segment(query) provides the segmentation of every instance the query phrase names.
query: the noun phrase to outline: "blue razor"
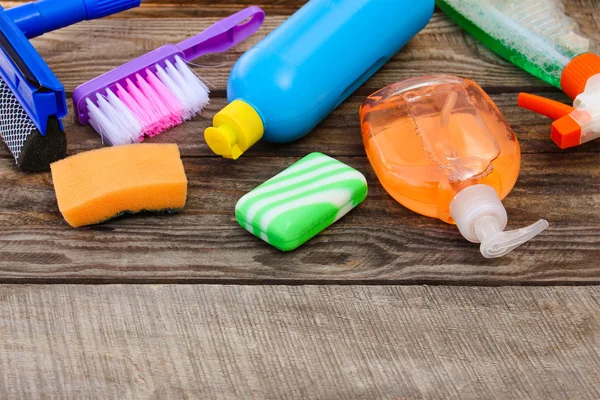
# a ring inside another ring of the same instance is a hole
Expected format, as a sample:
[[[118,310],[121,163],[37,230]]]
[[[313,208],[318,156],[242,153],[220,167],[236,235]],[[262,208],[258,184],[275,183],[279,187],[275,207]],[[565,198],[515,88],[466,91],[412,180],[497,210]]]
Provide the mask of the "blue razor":
[[[66,156],[66,141],[62,119],[68,113],[65,92],[62,85],[28,40],[54,30],[59,29],[84,20],[96,19],[138,6],[141,0],[41,0],[5,10],[0,5],[0,135],[8,146],[20,170],[37,171],[49,170],[49,164]]]

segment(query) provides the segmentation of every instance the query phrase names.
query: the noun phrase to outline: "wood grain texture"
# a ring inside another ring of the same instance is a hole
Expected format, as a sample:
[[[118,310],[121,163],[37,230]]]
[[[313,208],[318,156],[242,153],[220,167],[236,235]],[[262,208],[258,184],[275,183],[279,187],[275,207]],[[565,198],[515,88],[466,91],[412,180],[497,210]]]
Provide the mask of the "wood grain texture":
[[[63,84],[68,92],[72,92],[78,85],[167,43],[176,43],[198,33],[220,19],[219,17],[203,17],[199,18],[160,18],[104,19],[81,23],[45,35],[32,41],[36,48]],[[551,89],[549,85],[501,59],[465,32],[440,12],[437,12],[427,27],[421,32],[378,73],[361,88],[360,92],[366,95],[390,83],[419,75],[446,73],[469,77],[490,91],[515,93],[521,90],[537,91]],[[208,55],[197,60],[199,64],[210,66],[225,63],[230,67],[198,69],[200,73],[221,91],[225,90],[229,69],[241,55],[288,17],[284,15],[274,15],[267,18],[260,32],[225,54]],[[593,13],[582,13],[582,22],[600,42],[600,22]]]
[[[270,144],[261,142],[245,153],[243,158],[266,157],[272,158],[283,157],[302,157],[314,151],[322,151],[332,156],[365,157],[365,153],[358,118],[359,108],[366,96],[355,95],[350,98],[337,109],[308,135],[299,141],[288,144]],[[600,141],[592,141],[572,149],[562,150],[550,139],[550,123],[548,119],[540,117],[517,106],[517,93],[492,94],[491,97],[502,111],[518,137],[522,154],[555,153],[559,154],[600,153]],[[204,130],[211,125],[214,114],[226,105],[226,99],[217,97],[212,99],[206,110],[197,118],[154,138],[149,139],[145,142],[168,143],[177,143],[183,157],[216,157],[204,142]],[[98,134],[89,126],[81,126],[73,121],[72,105],[69,103],[70,115],[64,121],[67,138],[69,155],[102,147],[102,141]],[[547,92],[542,95],[564,102],[566,95]],[[11,158],[7,147],[2,144],[0,148],[0,157]],[[229,165],[234,163],[223,159],[222,164]],[[593,172],[595,166],[590,164]],[[600,166],[600,155],[598,159]]]
[[[549,139],[549,120],[516,107],[516,93],[525,88],[565,102],[567,97],[495,56],[437,11],[430,25],[398,55],[307,137],[290,145],[258,144],[236,163],[214,157],[203,141],[203,133],[216,111],[223,107],[228,67],[213,68],[205,67],[233,62],[302,3],[302,1],[261,1],[265,8],[289,8],[288,12],[272,13],[258,35],[231,52],[200,59],[198,71],[216,86],[211,105],[199,118],[149,141],[179,143],[190,182],[189,201],[184,213],[174,216],[140,216],[125,218],[96,227],[79,230],[68,228],[58,212],[49,174],[26,175],[16,172],[5,145],[0,146],[0,282],[248,282],[449,282],[498,284],[600,282],[600,140],[563,152]],[[366,95],[387,84],[412,76],[442,72],[472,77],[488,90],[518,135],[524,155],[522,175],[515,189],[506,200],[511,228],[523,226],[544,217],[552,224],[546,233],[502,260],[485,261],[475,246],[465,242],[454,227],[412,213],[396,203],[382,190],[365,157],[356,113]],[[363,172],[370,182],[370,195],[364,204],[298,251],[284,255],[243,231],[232,218],[235,202],[245,193],[312,151],[321,151],[349,163]],[[70,92],[79,84],[165,43],[180,41],[215,22],[221,15],[183,16],[186,7],[215,10],[230,7],[238,10],[246,5],[244,1],[210,2],[202,0],[197,2],[148,1],[134,14],[80,24],[34,40],[34,44]],[[77,126],[69,116],[65,121],[70,155],[102,146],[100,138],[88,127]],[[585,32],[592,32],[600,41],[600,20],[596,0],[571,0],[566,9],[580,21]]]
[[[600,283],[600,141],[562,152],[548,139],[549,121],[515,106],[516,93],[526,89],[566,102],[566,96],[498,58],[437,11],[429,27],[304,140],[285,146],[260,144],[236,163],[214,157],[205,146],[201,133],[225,102],[225,85],[230,66],[246,50],[300,6],[305,0],[262,0],[261,5],[269,16],[261,33],[230,53],[202,58],[196,70],[216,86],[211,106],[197,119],[151,141],[179,143],[190,183],[188,207],[175,216],[139,215],[80,230],[70,229],[58,213],[50,174],[18,174],[5,147],[0,145],[0,282],[85,282],[322,283],[382,283],[386,286],[84,285],[0,285],[0,399],[233,399],[400,399],[404,398],[519,399],[600,399],[600,287],[530,287],[388,286],[392,283],[418,282],[503,285],[575,283]],[[506,203],[512,228],[522,226],[544,216],[552,224],[548,232],[501,260],[488,261],[451,226],[415,214],[401,207],[381,189],[364,155],[356,113],[365,96],[387,84],[413,76],[445,72],[474,78],[491,94],[519,136],[524,155],[522,175]],[[232,215],[238,197],[315,149],[333,155],[363,172],[370,182],[368,201],[298,251],[284,255],[240,229]],[[168,42],[176,42],[196,33],[221,18],[250,4],[249,0],[148,0],[136,9],[102,20],[83,23],[32,41],[70,93],[77,85]],[[596,0],[568,0],[567,12],[581,23],[583,31],[600,41],[600,3]],[[96,134],[65,119],[70,155],[102,146]],[[5,8],[21,2],[1,1]]]
[[[20,399],[358,399],[563,399],[600,399],[600,321],[597,311],[600,304],[600,288],[594,287],[519,288],[312,286],[114,286],[0,286],[0,397],[5,400]]]
[[[73,229],[64,222],[57,208],[49,173],[29,176],[16,173],[9,160],[0,160],[0,179],[7,183],[7,189],[0,193],[0,282],[47,281],[113,282],[232,281],[254,283],[266,281],[359,282],[474,282],[496,284],[583,282],[600,284],[600,174],[580,167],[595,164],[598,154],[532,154],[525,158],[519,182],[505,202],[511,229],[528,225],[543,216],[551,222],[550,228],[543,234],[507,256],[494,260],[485,260],[479,253],[478,246],[465,241],[455,227],[414,213],[396,203],[380,186],[367,161],[362,157],[338,158],[364,173],[370,183],[368,199],[348,215],[301,248],[291,253],[282,253],[241,229],[235,220],[233,210],[237,201],[241,196],[294,162],[297,158],[243,158],[223,169],[223,160],[216,158],[184,158],[184,164],[189,181],[188,205],[180,215],[143,215],[123,218],[92,227]]]

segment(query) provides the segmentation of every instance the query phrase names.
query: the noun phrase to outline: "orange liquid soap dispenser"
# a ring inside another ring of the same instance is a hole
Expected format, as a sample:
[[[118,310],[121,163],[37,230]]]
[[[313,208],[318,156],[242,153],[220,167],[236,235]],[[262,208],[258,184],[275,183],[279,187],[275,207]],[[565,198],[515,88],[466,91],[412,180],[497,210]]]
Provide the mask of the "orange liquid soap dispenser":
[[[455,224],[466,239],[474,243],[481,243],[480,250],[484,257],[493,258],[503,256],[549,227],[547,221],[541,220],[525,228],[505,232],[508,218],[501,200],[508,195],[516,182],[520,168],[520,149],[516,136],[495,104],[479,86],[472,81],[452,76],[429,76],[408,80],[388,86],[367,98],[360,110],[363,139],[368,157],[380,181],[388,193],[404,206],[422,215],[438,218],[445,222]]]

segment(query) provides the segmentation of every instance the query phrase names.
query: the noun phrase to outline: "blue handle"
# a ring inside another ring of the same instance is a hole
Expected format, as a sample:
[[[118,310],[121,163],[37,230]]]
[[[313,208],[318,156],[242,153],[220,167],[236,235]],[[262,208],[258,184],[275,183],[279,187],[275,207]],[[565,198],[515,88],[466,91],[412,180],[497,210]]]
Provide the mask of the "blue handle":
[[[36,37],[48,32],[65,27],[84,20],[89,20],[104,17],[131,8],[136,7],[140,5],[141,0],[39,0],[39,1],[12,8],[5,11],[6,13],[24,33],[27,38],[31,38]]]

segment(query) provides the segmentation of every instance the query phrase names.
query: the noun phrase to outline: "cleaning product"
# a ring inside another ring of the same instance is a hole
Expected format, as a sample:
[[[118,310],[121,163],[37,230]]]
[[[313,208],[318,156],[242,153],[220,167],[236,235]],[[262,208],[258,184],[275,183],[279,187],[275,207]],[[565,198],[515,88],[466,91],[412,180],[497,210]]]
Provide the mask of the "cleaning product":
[[[209,101],[209,90],[189,67],[186,63],[206,54],[225,51],[247,38],[257,31],[264,20],[264,12],[258,7],[249,7],[213,25],[201,33],[176,45],[166,45],[113,70],[78,87],[73,94],[74,107],[79,122],[84,125],[89,123],[111,146],[141,142],[145,136],[155,136],[194,117],[203,110]]]
[[[438,6],[461,26],[491,49],[504,58],[550,84],[562,90],[575,101],[575,109],[563,108],[555,102],[535,96],[522,95],[519,101],[519,105],[555,119],[561,119],[553,124],[552,138],[562,149],[575,146],[600,136],[600,87],[589,82],[592,77],[600,75],[600,60],[598,45],[591,39],[581,34],[577,23],[566,15],[563,3],[559,0],[437,0]],[[577,100],[582,94],[585,99]],[[576,109],[576,115],[569,115]]]
[[[600,137],[600,72],[587,80],[585,90],[575,98],[572,107],[562,103],[539,96],[523,93],[519,93],[518,104],[522,107],[553,119],[551,137],[558,146],[563,149],[574,147]]]
[[[247,194],[238,201],[235,212],[239,224],[253,234],[282,251],[294,250],[348,213],[365,199],[367,194],[367,185],[365,177],[358,171],[339,161],[320,153],[312,153]]]
[[[208,146],[217,154],[235,159],[262,138],[267,142],[282,143],[294,141],[309,133],[315,126],[380,68],[429,22],[434,9],[434,0],[354,0],[350,1],[330,0],[311,0],[303,7],[238,60],[230,75],[227,90],[229,105],[214,117],[213,126],[204,131]]]
[[[77,154],[51,164],[52,177],[59,209],[65,219],[71,226],[76,227],[100,223],[125,213],[137,213],[142,211],[165,212],[172,212],[180,210],[185,206],[187,193],[187,180],[177,145],[173,144],[135,144],[131,145],[103,148]]]
[[[498,108],[479,86],[472,81],[451,76],[429,76],[409,80],[391,85],[371,95],[363,104],[360,111],[363,139],[368,157],[380,181],[389,194],[406,207],[418,213],[457,225],[462,235],[470,242],[481,243],[480,252],[487,258],[502,256],[543,231],[549,225],[544,219],[526,228],[508,232],[503,231],[507,224],[507,214],[501,202],[516,183],[520,167],[520,149],[516,137]]]
[[[141,0],[116,0],[109,2],[105,0],[41,0],[5,10],[0,6],[0,136],[7,145],[13,156],[17,165],[21,170],[32,171],[48,170],[50,163],[64,157],[66,153],[66,140],[61,119],[67,114],[66,98],[64,88],[27,39],[82,21],[104,17],[139,5]]]

